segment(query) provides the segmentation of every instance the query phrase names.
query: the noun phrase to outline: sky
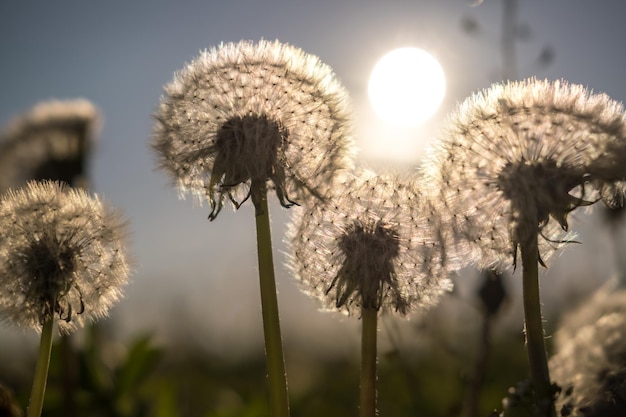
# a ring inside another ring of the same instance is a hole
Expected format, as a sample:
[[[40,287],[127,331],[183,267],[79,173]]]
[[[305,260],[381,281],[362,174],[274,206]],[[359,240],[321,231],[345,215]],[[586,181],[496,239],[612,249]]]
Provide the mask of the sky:
[[[207,220],[209,209],[189,200],[180,200],[165,174],[156,170],[155,157],[149,145],[155,111],[165,83],[203,49],[238,40],[276,39],[299,47],[331,66],[350,94],[354,113],[354,132],[361,162],[379,167],[415,167],[427,143],[433,139],[455,105],[470,94],[501,79],[500,39],[502,8],[501,0],[487,0],[476,8],[465,0],[315,0],[175,1],[152,0],[87,2],[64,0],[0,2],[0,123],[4,124],[42,100],[83,97],[92,101],[102,112],[104,121],[89,173],[93,190],[122,211],[130,223],[136,269],[125,299],[112,311],[111,320],[129,335],[146,330],[164,338],[183,325],[198,328],[197,337],[214,349],[259,346],[261,333],[253,212],[249,205],[236,212],[225,209],[214,223]],[[531,37],[517,44],[518,78],[531,77],[569,80],[622,101],[626,99],[625,67],[626,5],[622,0],[525,0],[519,6],[518,21],[530,29]],[[377,119],[367,100],[367,78],[378,58],[396,47],[413,46],[427,50],[439,60],[446,74],[447,91],[441,108],[430,121],[415,129],[396,129]],[[318,303],[305,297],[283,266],[285,246],[283,239],[288,212],[274,203],[271,207],[276,269],[285,341],[289,342],[319,334],[342,335],[350,349],[359,338],[354,327],[357,319],[318,313]],[[587,237],[586,252],[576,248],[556,261],[557,274],[550,271],[549,297],[563,297],[573,291],[565,276],[573,275],[572,259],[587,259],[574,273],[589,276],[578,280],[585,289],[598,284],[612,272],[606,232],[593,233],[583,227],[579,233]],[[539,65],[538,57],[546,46],[555,52],[550,66]],[[478,30],[468,35],[461,23],[470,19],[478,23]],[[0,337],[18,339],[23,336],[10,331]]]

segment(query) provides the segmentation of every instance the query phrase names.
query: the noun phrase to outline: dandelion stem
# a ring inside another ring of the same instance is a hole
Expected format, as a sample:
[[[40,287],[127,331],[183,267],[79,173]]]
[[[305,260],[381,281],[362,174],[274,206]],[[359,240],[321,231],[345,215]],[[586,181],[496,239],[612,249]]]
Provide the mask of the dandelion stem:
[[[533,235],[526,245],[521,245],[521,252],[523,268],[523,295],[527,352],[529,360],[531,381],[534,389],[535,401],[543,416],[552,417],[556,415],[547,361],[542,320],[538,276],[538,248],[537,233]]]
[[[376,417],[376,404],[377,392],[376,388],[377,380],[377,323],[378,311],[374,308],[362,307],[362,333],[361,356],[360,406],[360,417]]]
[[[263,322],[265,341],[266,358],[270,396],[270,405],[273,417],[289,417],[289,403],[285,368],[280,327],[279,315],[275,280],[270,227],[266,187],[264,183],[252,182],[252,199],[255,204],[256,212],[256,222],[258,257]]]
[[[27,417],[39,417],[41,414],[46,386],[51,353],[53,329],[54,325],[54,318],[52,315],[43,325],[40,342],[40,345],[31,395],[30,401],[27,413]]]

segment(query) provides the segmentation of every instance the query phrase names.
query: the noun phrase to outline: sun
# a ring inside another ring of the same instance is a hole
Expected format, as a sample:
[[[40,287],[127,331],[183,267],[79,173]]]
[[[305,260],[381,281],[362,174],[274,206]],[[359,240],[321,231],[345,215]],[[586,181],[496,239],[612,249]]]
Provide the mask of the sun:
[[[444,72],[438,61],[431,55],[423,50],[412,47],[404,47],[392,51],[383,56],[374,67],[369,80],[368,91],[371,104],[377,115],[386,122],[395,126],[403,126],[410,127],[419,125],[429,119],[438,109],[444,97],[446,86]]]

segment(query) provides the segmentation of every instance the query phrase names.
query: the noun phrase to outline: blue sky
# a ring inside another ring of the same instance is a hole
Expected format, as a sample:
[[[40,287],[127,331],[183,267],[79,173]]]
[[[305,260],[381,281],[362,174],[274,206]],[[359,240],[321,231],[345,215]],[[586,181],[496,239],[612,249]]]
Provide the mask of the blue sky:
[[[207,222],[208,207],[199,207],[190,200],[180,201],[163,173],[156,171],[149,143],[153,114],[165,83],[170,81],[174,72],[196,56],[200,50],[226,42],[248,39],[276,39],[296,45],[331,65],[353,98],[355,135],[363,159],[386,167],[400,163],[380,150],[394,147],[394,137],[408,134],[416,139],[406,148],[394,153],[404,155],[403,163],[417,163],[424,144],[433,137],[454,105],[476,90],[499,80],[501,1],[487,0],[478,8],[463,0],[395,0],[381,1],[335,0],[157,1],[153,0],[90,2],[58,0],[52,2],[21,1],[0,3],[0,122],[4,123],[43,99],[84,97],[94,102],[104,114],[104,123],[91,167],[92,188],[124,211],[131,223],[137,270],[125,300],[115,310],[112,317],[130,332],[143,328],[159,329],[180,319],[190,320],[221,340],[251,343],[261,335],[260,326],[253,215],[249,206],[236,213],[226,209],[214,223]],[[519,77],[564,78],[620,100],[626,99],[625,65],[626,3],[620,0],[589,1],[579,0],[524,0],[519,6],[519,21],[531,27],[532,38],[518,46]],[[385,126],[374,116],[367,101],[367,78],[378,57],[401,45],[424,48],[440,60],[447,77],[448,91],[442,107],[431,121],[409,133]],[[272,208],[277,274],[284,325],[298,335],[301,317],[311,319],[309,325],[318,330],[335,324],[335,318],[318,315],[316,303],[301,294],[282,266],[282,238],[288,214],[275,204]],[[537,56],[546,44],[556,52],[554,63],[545,69],[535,64]],[[460,28],[463,17],[473,17],[482,29],[476,36],[469,36]]]

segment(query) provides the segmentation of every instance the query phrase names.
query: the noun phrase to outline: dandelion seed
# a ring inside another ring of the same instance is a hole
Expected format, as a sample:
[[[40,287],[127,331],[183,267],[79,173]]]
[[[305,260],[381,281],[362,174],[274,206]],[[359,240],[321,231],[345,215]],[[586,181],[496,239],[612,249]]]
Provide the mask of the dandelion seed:
[[[58,180],[73,184],[85,173],[85,161],[91,149],[93,139],[100,123],[100,118],[97,110],[91,102],[83,99],[75,100],[55,100],[39,103],[28,112],[12,121],[0,134],[0,192],[23,186],[29,180]]]
[[[626,122],[622,105],[603,94],[592,94],[586,88],[563,81],[528,80],[495,86],[473,96],[460,105],[447,127],[425,170],[431,177],[435,192],[441,192],[441,210],[455,237],[464,242],[463,249],[470,252],[480,267],[487,267],[508,258],[515,261],[518,247],[539,234],[544,238],[539,240],[540,261],[545,261],[561,243],[571,240],[567,216],[575,208],[592,204],[617,180],[617,174],[606,167],[607,154],[613,143],[626,139]]]
[[[376,176],[372,173],[364,173],[346,182],[337,196],[326,205],[316,204],[299,213],[290,224],[288,239],[290,246],[290,256],[289,267],[300,281],[305,292],[322,300],[324,306],[329,309],[340,309],[350,314],[355,307],[397,312],[406,316],[414,307],[425,307],[435,304],[442,293],[452,288],[447,276],[443,248],[427,224],[428,212],[422,210],[426,207],[419,192],[409,183],[404,184],[390,176]]]
[[[227,199],[237,208],[250,197],[252,184],[268,184],[274,189],[281,204],[286,207],[296,204],[306,193],[322,198],[328,195],[338,172],[351,167],[351,142],[348,125],[347,95],[329,67],[297,48],[275,41],[254,43],[242,41],[206,51],[175,75],[174,80],[167,85],[157,113],[152,146],[159,155],[160,165],[175,179],[182,194],[191,192],[201,201],[208,198],[212,209],[210,219],[216,217]],[[258,210],[259,201],[253,201]]]
[[[580,310],[565,317],[562,327],[556,334],[556,353],[550,360],[551,373],[561,388],[556,404],[562,415],[573,417],[600,417],[621,416],[626,405],[626,335],[626,291],[620,291],[594,298]]]
[[[106,315],[109,309],[120,297],[129,277],[129,269],[124,242],[126,236],[125,225],[118,214],[96,197],[90,197],[83,191],[66,187],[56,182],[29,182],[24,188],[7,192],[0,200],[0,318],[11,325],[32,328],[40,331],[43,324],[53,318],[59,319],[59,330],[64,334],[82,326],[86,322],[98,319]]]

